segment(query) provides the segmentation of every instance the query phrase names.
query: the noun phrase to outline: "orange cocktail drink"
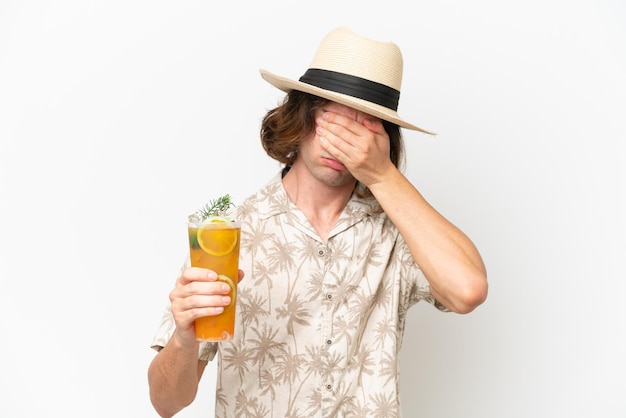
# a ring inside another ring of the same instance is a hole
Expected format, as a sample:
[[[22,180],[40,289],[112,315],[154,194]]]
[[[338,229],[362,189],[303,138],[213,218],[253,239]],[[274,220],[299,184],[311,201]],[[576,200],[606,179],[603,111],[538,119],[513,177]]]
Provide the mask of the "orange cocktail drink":
[[[222,217],[214,217],[198,223],[189,223],[188,228],[191,266],[205,268],[215,271],[218,275],[218,280],[228,283],[232,289],[229,294],[232,302],[225,308],[223,313],[213,316],[198,318],[195,322],[196,338],[201,341],[220,341],[231,340],[234,334],[236,305],[236,293],[238,277],[238,268],[241,230],[239,222],[231,221]]]

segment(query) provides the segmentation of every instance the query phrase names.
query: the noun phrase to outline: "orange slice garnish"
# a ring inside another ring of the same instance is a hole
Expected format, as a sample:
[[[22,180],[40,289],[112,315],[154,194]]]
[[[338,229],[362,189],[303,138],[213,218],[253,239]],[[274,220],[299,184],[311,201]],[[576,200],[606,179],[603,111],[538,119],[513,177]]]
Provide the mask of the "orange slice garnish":
[[[229,254],[234,248],[237,243],[238,235],[237,229],[228,227],[226,224],[224,228],[217,229],[210,227],[202,227],[205,225],[213,225],[223,223],[228,224],[232,222],[226,218],[218,216],[214,216],[206,219],[197,231],[197,239],[199,247],[208,254],[215,256],[223,256]]]

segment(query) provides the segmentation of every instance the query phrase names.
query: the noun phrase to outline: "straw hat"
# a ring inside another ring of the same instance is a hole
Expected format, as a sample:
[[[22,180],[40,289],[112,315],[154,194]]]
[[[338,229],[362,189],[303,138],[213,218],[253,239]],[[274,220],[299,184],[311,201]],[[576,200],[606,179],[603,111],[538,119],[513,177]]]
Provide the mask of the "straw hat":
[[[405,128],[431,134],[435,134],[403,120],[397,113],[402,79],[403,59],[399,47],[391,42],[381,42],[363,37],[341,26],[327,34],[322,41],[308,69],[302,77],[297,81],[276,75],[264,69],[260,70],[261,76],[268,82],[286,93],[293,89],[308,93],[351,107]]]

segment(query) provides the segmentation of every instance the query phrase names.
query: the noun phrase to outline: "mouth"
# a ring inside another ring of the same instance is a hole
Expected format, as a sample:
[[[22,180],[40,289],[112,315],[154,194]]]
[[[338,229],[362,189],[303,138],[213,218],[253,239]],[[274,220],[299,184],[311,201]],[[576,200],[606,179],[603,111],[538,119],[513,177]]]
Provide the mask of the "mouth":
[[[322,157],[322,160],[325,165],[336,170],[342,171],[346,170],[346,166],[337,160],[330,158],[326,157]]]

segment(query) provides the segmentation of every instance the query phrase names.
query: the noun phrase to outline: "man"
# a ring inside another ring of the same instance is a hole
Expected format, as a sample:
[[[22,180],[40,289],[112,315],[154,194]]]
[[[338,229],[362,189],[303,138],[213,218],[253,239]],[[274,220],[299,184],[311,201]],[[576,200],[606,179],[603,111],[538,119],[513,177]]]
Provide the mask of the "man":
[[[401,417],[397,363],[408,308],[422,299],[445,311],[469,313],[485,300],[487,293],[486,271],[478,251],[467,236],[436,211],[399,171],[404,157],[400,127],[430,133],[402,119],[397,112],[402,74],[402,56],[396,44],[368,39],[341,27],[325,36],[311,64],[298,82],[261,70],[263,79],[288,93],[283,104],[265,114],[261,129],[261,140],[268,155],[284,164],[284,169],[261,190],[238,205],[232,216],[242,223],[241,270],[238,290],[236,331],[233,341],[217,343],[197,343],[194,331],[195,317],[220,314],[229,303],[228,286],[216,281],[215,272],[197,268],[184,268],[170,296],[171,303],[152,346],[159,351],[148,371],[151,401],[161,416],[172,416],[194,400],[205,365],[218,354],[216,413],[217,417]]]

